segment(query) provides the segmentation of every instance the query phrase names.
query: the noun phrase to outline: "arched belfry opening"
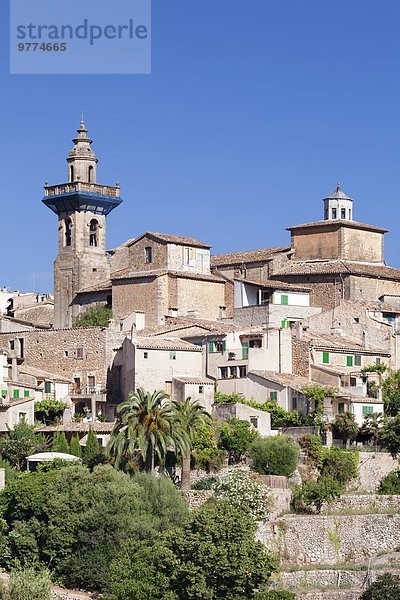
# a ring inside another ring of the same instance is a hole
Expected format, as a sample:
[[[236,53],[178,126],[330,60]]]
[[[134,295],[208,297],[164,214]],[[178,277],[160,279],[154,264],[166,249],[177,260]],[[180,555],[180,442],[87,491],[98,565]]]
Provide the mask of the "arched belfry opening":
[[[72,244],[72,222],[71,218],[67,217],[64,222],[65,230],[65,246],[71,246]]]
[[[89,245],[92,247],[97,247],[98,245],[98,238],[99,224],[97,220],[93,218],[90,222],[89,227]]]
[[[89,166],[88,171],[88,181],[89,183],[93,183],[94,181],[94,168],[93,166]]]
[[[70,181],[71,183],[74,182],[74,166],[71,165],[70,168]]]

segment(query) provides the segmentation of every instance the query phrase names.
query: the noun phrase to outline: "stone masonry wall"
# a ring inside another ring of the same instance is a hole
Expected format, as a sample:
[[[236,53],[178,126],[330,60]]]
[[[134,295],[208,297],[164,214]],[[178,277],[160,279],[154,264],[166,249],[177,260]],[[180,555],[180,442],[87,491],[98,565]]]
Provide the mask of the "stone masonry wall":
[[[300,375],[309,378],[309,348],[308,343],[301,340],[294,335],[292,335],[292,370],[293,374]]]
[[[279,554],[283,566],[288,566],[313,564],[327,565],[364,562],[370,557],[383,553],[394,552],[400,546],[400,514],[375,514],[373,515],[330,516],[316,515],[300,516],[288,515],[271,523],[265,522],[260,525],[258,531],[258,537],[270,550]]]
[[[398,510],[400,513],[400,495],[382,495],[374,494],[356,495],[346,494],[332,502],[324,504],[321,511],[323,513],[342,511],[366,511],[370,510],[375,511]]]
[[[378,489],[380,482],[388,473],[397,468],[399,465],[398,461],[392,458],[390,454],[386,452],[359,452],[359,459],[358,476],[348,484],[348,491],[373,493]]]

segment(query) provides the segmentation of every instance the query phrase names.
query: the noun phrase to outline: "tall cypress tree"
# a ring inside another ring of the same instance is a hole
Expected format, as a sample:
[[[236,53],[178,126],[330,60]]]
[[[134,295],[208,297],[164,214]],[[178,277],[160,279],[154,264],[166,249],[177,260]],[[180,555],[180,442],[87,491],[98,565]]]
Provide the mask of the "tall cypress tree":
[[[64,431],[61,432],[55,432],[53,440],[53,448],[52,446],[53,451],[68,454],[70,450],[68,442]]]
[[[77,434],[74,434],[71,439],[70,446],[70,452],[71,454],[80,458],[82,454],[82,451],[81,446],[79,442],[79,438]]]

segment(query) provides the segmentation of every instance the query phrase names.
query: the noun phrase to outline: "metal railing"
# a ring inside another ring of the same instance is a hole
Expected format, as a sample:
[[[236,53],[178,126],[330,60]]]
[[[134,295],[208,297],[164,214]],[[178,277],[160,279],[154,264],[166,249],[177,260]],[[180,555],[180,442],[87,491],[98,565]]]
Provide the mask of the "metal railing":
[[[120,195],[120,186],[106,186],[98,184],[93,183],[77,182],[70,182],[72,183],[67,183],[50,186],[45,186],[45,196],[51,196],[74,192],[77,191],[85,191],[92,193],[100,194],[117,197]]]

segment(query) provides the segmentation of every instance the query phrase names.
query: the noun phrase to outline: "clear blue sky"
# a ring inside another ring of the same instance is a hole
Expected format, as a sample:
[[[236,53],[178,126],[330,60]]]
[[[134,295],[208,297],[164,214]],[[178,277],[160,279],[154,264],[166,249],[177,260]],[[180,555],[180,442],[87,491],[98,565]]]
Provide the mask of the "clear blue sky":
[[[287,244],[290,238],[284,227],[322,218],[322,198],[333,191],[338,179],[346,193],[355,198],[355,219],[390,228],[386,241],[386,262],[400,268],[399,246],[400,120],[400,2],[394,0],[153,0],[152,47],[152,74],[147,76],[9,76],[8,71],[8,15],[3,1],[0,66],[1,162],[1,241],[0,286],[45,291],[52,289],[52,262],[56,253],[57,217],[41,204],[43,182],[58,183],[67,179],[66,156],[83,108],[99,162],[98,180],[105,183],[121,182],[124,203],[108,218],[108,247],[114,246],[147,230],[187,235],[212,243],[214,253]]]

